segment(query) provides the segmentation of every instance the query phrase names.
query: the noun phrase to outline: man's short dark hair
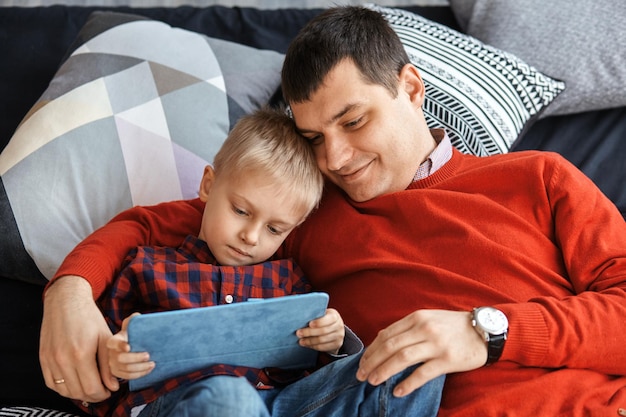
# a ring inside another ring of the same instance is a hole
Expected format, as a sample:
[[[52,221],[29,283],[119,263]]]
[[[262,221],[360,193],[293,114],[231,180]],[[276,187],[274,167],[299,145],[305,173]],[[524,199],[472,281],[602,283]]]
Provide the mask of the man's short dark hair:
[[[341,6],[328,9],[310,21],[295,38],[288,48],[282,70],[282,92],[287,103],[299,103],[309,100],[311,95],[319,88],[327,74],[340,62],[349,59],[357,66],[366,82],[381,85],[390,91],[394,98],[397,94],[398,75],[403,67],[410,62],[407,54],[397,35],[380,13],[361,6]]]

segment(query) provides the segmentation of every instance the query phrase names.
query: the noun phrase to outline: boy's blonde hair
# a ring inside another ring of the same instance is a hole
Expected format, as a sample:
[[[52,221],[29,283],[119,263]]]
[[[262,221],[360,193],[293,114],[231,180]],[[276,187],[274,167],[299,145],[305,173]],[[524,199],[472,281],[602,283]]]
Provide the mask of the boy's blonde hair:
[[[319,203],[323,189],[323,177],[317,165],[313,150],[303,137],[299,135],[292,119],[282,110],[263,108],[241,118],[236,124],[215,157],[213,165],[217,176],[231,176],[262,175],[275,184],[280,191],[291,193],[294,199],[299,199],[307,210],[307,216]]]

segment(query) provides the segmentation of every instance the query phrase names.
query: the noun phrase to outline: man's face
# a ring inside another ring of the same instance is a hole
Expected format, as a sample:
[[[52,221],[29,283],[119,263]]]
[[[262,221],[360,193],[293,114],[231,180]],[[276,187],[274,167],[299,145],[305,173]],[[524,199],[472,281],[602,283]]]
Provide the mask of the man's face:
[[[393,98],[389,91],[381,86],[366,83],[355,65],[349,60],[344,60],[329,72],[322,85],[306,102],[290,104],[299,133],[309,140],[314,149],[318,165],[324,175],[341,188],[355,201],[366,201],[384,194],[404,190],[410,184],[419,165],[426,158],[423,141],[418,135],[425,130],[419,125],[423,117],[421,113],[421,100],[413,100],[401,78],[397,97]],[[433,139],[429,136],[429,147]]]

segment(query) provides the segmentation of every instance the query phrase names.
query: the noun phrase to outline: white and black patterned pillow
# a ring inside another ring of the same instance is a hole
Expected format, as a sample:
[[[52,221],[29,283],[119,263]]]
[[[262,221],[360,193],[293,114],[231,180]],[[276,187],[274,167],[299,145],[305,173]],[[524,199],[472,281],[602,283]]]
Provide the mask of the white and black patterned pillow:
[[[412,62],[419,70],[426,85],[426,97],[423,107],[426,119],[430,127],[445,127],[455,147],[463,152],[482,156],[507,152],[528,126],[535,121],[540,113],[565,87],[563,82],[552,79],[513,55],[485,44],[474,38],[405,10],[367,5],[383,15],[400,38]]]
[[[36,407],[23,407],[6,407],[0,408],[0,417],[77,417],[73,414],[52,410]]]

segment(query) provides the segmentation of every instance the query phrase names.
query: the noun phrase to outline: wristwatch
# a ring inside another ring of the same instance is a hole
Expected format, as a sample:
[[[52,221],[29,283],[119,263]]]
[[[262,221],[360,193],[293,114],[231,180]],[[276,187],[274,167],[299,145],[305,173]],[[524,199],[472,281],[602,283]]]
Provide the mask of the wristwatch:
[[[503,351],[508,332],[508,320],[505,314],[501,311],[493,307],[482,307],[474,308],[472,314],[472,325],[485,341],[487,343],[488,351],[487,365],[491,364],[498,361]]]

